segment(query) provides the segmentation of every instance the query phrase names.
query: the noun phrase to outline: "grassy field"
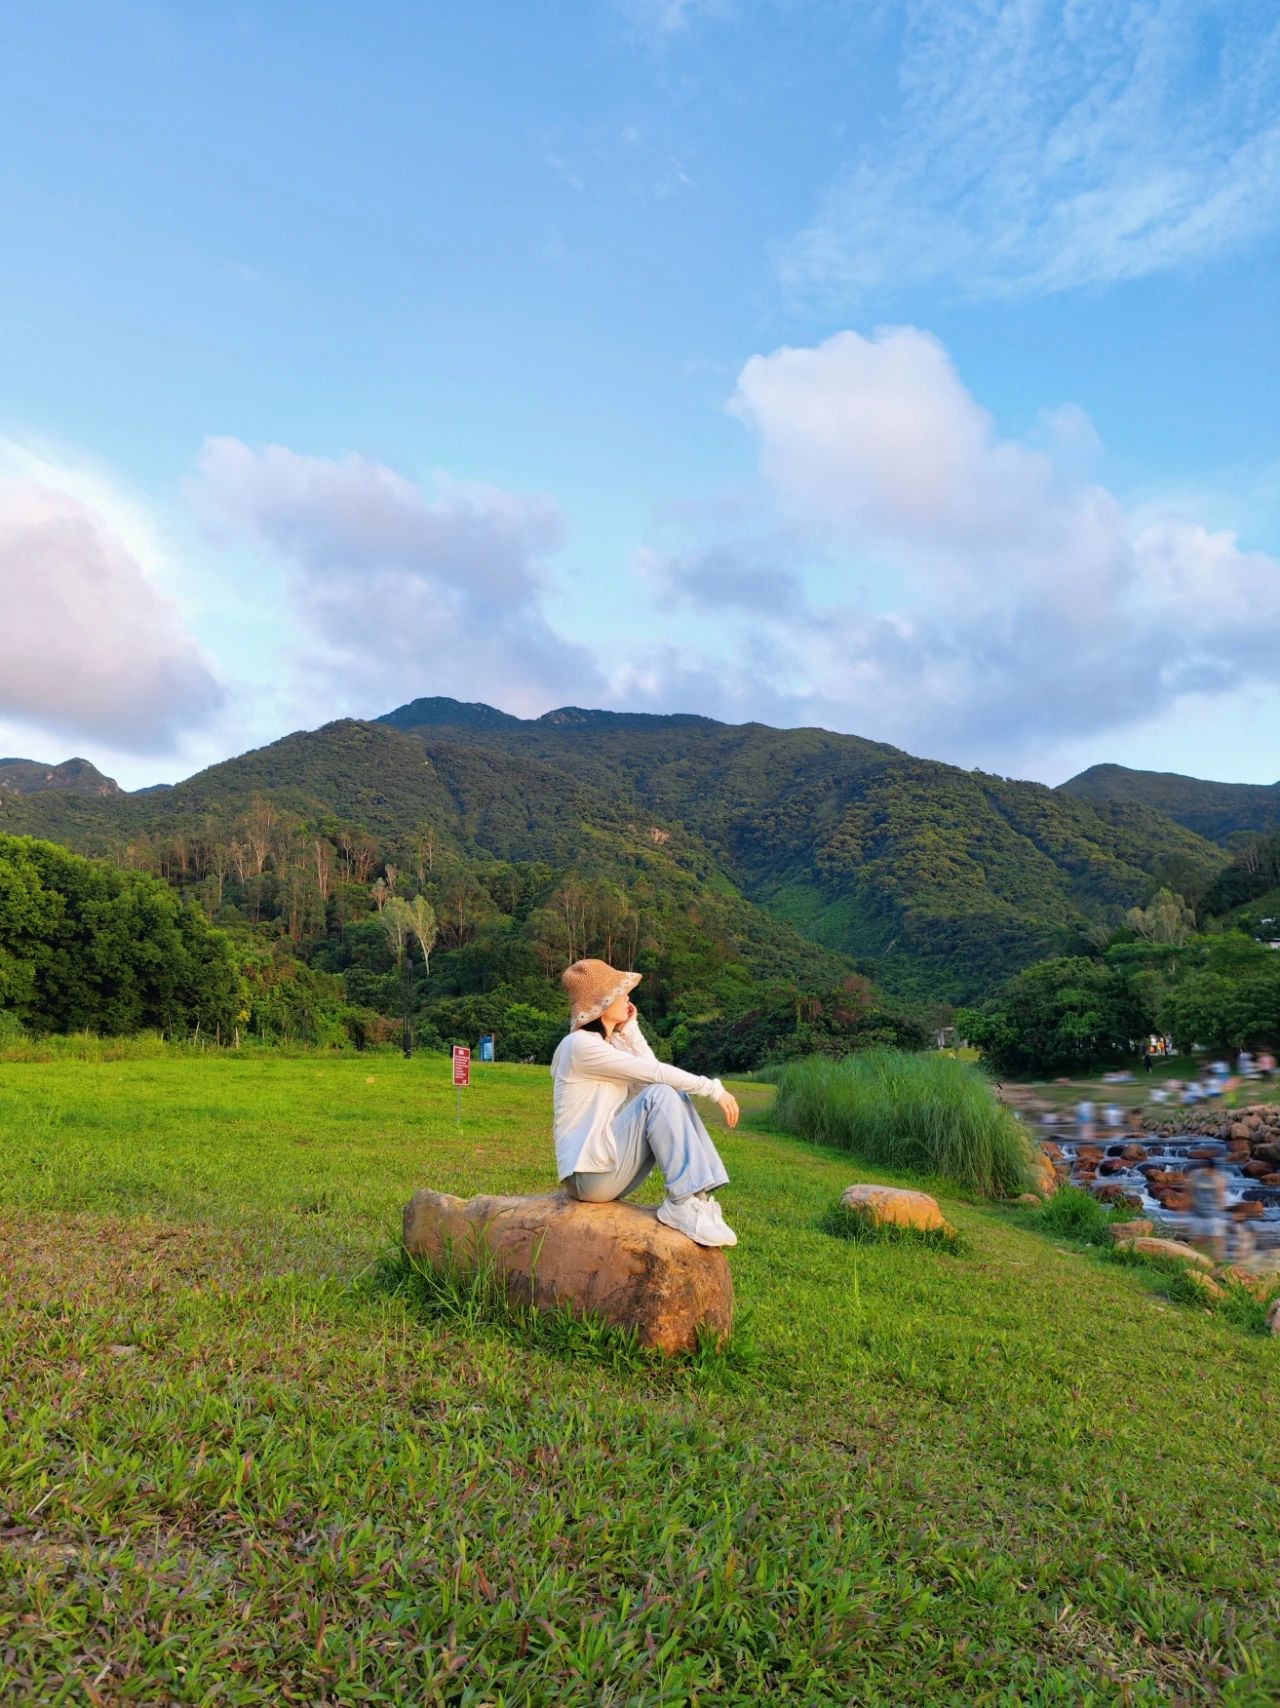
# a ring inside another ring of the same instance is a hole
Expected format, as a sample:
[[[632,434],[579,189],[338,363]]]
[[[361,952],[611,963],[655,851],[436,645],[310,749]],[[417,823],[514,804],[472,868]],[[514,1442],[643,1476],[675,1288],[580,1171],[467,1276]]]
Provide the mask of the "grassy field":
[[[722,1200],[742,1243],[729,1256],[758,1357],[755,1369],[626,1369],[528,1343],[500,1324],[424,1318],[371,1282],[413,1188],[542,1190],[552,1186],[546,1070],[479,1068],[458,1129],[444,1060],[241,1055],[0,1065],[0,1701],[5,1703],[680,1704],[1274,1704],[1279,1695],[1280,1347],[1206,1313],[1161,1300],[1143,1275],[1090,1259],[996,1208],[941,1196],[966,1241],[963,1254],[834,1239],[819,1224],[844,1185],[884,1174],[768,1129],[768,1086],[741,1086],[745,1124],[721,1137],[733,1181]]]

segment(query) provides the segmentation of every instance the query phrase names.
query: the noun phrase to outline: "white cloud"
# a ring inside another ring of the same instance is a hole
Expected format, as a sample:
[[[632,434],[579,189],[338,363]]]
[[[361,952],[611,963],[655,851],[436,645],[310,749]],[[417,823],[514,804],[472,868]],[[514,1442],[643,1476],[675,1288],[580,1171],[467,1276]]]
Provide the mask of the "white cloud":
[[[616,0],[623,14],[635,29],[652,38],[660,38],[677,34],[687,29],[691,20],[698,15],[721,15],[727,9],[726,0]]]
[[[1045,752],[1056,742],[1138,726],[1194,697],[1280,681],[1280,562],[1181,515],[1130,514],[1117,496],[1081,475],[1079,449],[1093,450],[1092,430],[1077,409],[1045,416],[1036,446],[1004,438],[965,387],[938,340],[914,328],[886,328],[868,339],[847,331],[814,348],[784,348],[746,363],[730,407],[758,438],[763,478],[776,511],[775,529],[649,560],[667,590],[728,622],[744,611],[749,652],[695,703],[748,701],[754,714],[849,729],[921,752],[968,760]],[[631,682],[655,704],[692,681],[689,661],[671,653]],[[817,556],[829,588],[832,564],[844,565],[844,592],[799,595],[794,567]],[[876,601],[853,594],[853,578],[878,585]]]
[[[211,664],[193,638],[169,589],[157,532],[138,505],[114,490],[101,474],[57,464],[41,452],[8,442],[0,446],[0,578],[4,615],[0,628],[0,713],[31,729],[32,739],[65,740],[146,755],[170,751],[179,732],[205,724],[223,701],[224,691]]]
[[[1106,0],[908,0],[900,72],[900,111],[875,141],[867,143],[823,196],[813,221],[780,251],[783,280],[799,292],[853,303],[886,289],[943,279],[968,295],[995,297],[1031,296],[1136,278],[1226,253],[1280,224],[1280,22],[1273,7],[1188,0],[1150,0],[1122,5]]]
[[[596,696],[602,681],[591,650],[559,636],[547,622],[542,603],[551,586],[547,560],[564,540],[563,518],[552,501],[439,476],[433,498],[413,481],[380,463],[354,455],[342,461],[303,455],[276,445],[257,451],[233,438],[207,439],[188,494],[216,539],[250,544],[287,564],[290,607],[317,645],[295,659],[312,703],[359,711],[389,709],[401,700],[432,692],[493,701],[511,710],[536,712],[575,696]]]

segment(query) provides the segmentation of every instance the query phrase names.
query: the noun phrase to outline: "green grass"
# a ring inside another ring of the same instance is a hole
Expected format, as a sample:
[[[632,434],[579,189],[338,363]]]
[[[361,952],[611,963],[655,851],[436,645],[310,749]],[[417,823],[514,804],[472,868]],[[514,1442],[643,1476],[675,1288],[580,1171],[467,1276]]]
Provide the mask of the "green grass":
[[[993,1098],[989,1084],[978,1068],[938,1052],[916,1054],[877,1048],[835,1060],[815,1055],[789,1065],[777,1076],[776,1121],[783,1128],[850,1152],[864,1161],[899,1170],[910,1170],[985,1196],[1014,1196],[1029,1188],[1027,1139],[1019,1123]]]
[[[834,1240],[817,1225],[846,1184],[886,1173],[774,1129],[765,1085],[740,1085],[744,1125],[718,1134],[733,1180],[722,1201],[741,1242],[729,1256],[754,1355],[730,1382],[713,1363],[665,1368],[493,1309],[491,1299],[424,1293],[392,1256],[402,1205],[420,1184],[462,1192],[550,1188],[549,1085],[545,1069],[479,1068],[458,1129],[441,1059],[165,1055],[154,1059],[35,1062],[0,1069],[0,1703],[598,1705],[1035,1704],[1273,1703],[1280,1688],[1276,1418],[1280,1349],[1220,1316],[1171,1304],[1137,1271],[1084,1258],[1002,1208],[938,1195],[970,1248],[959,1259],[915,1245]]]

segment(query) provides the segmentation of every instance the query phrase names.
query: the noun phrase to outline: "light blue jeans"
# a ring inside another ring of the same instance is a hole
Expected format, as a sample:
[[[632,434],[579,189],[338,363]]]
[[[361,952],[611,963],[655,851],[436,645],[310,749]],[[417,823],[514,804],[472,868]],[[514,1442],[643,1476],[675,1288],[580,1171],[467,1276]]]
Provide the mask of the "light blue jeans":
[[[656,1163],[663,1176],[668,1198],[678,1201],[694,1193],[711,1190],[727,1183],[729,1178],[717,1150],[688,1093],[665,1084],[652,1084],[624,1105],[612,1122],[620,1153],[615,1167],[605,1172],[576,1172],[563,1183],[572,1196],[587,1202],[604,1202],[627,1197],[646,1179]]]

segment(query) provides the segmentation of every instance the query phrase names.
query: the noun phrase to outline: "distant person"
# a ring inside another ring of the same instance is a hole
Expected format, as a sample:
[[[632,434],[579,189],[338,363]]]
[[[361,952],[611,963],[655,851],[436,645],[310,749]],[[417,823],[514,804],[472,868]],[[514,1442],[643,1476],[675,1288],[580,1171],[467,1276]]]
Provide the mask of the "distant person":
[[[1149,1045],[1144,1045],[1142,1052],[1142,1064],[1145,1073],[1150,1074],[1152,1067],[1152,1052]]]
[[[1268,1051],[1262,1051],[1257,1058],[1257,1068],[1259,1077],[1268,1082],[1276,1071],[1276,1057]]]
[[[1124,1123],[1124,1110],[1119,1106],[1112,1103],[1106,1106],[1103,1112],[1103,1116],[1106,1126],[1113,1130],[1121,1128]]]
[[[691,1093],[717,1101],[730,1128],[738,1124],[739,1106],[718,1078],[705,1078],[658,1060],[640,1030],[636,1008],[626,994],[642,979],[638,972],[621,972],[599,959],[579,959],[560,975],[570,1002],[570,1030],[557,1046],[550,1067],[553,1083],[553,1125],[558,1177],[571,1196],[585,1202],[608,1202],[628,1197],[658,1165],[667,1191],[657,1219],[703,1246],[734,1246],[737,1241],[712,1193],[730,1179],[711,1138],[692,1103]]]
[[[1095,1104],[1089,1098],[1083,1098],[1077,1105],[1075,1112],[1079,1138],[1081,1142],[1089,1142],[1093,1137],[1095,1114]]]

